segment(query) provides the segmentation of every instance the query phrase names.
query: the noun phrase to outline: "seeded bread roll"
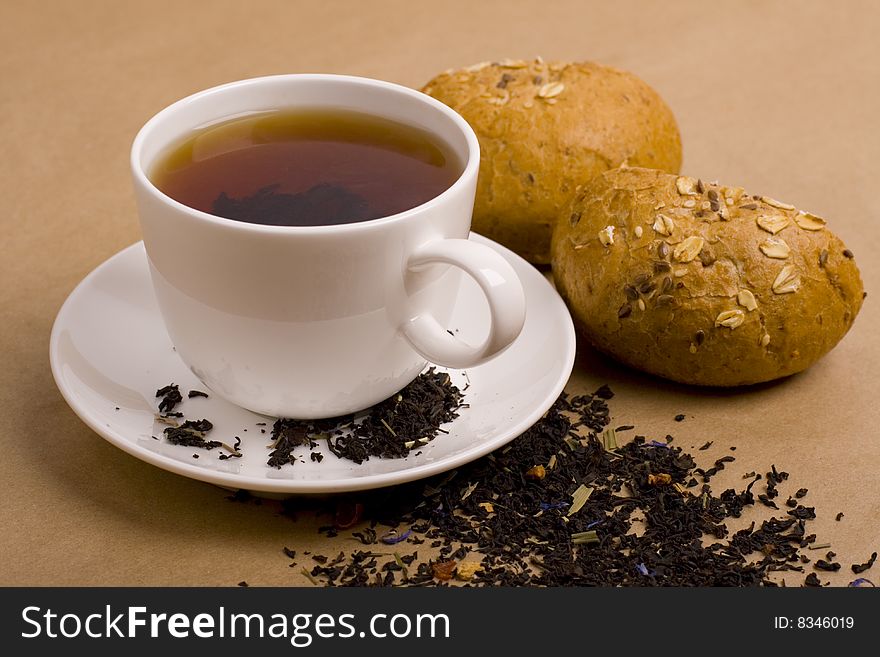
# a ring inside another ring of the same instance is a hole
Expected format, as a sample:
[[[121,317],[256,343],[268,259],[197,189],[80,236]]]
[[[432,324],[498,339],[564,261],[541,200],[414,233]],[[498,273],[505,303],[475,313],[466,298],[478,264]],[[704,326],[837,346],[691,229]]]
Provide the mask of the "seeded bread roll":
[[[576,185],[622,163],[678,172],[682,160],[680,135],[672,112],[652,88],[632,74],[592,63],[546,63],[539,59],[530,61],[514,60],[480,64],[443,73],[430,81],[422,90],[458,111],[474,128],[481,145],[481,162],[473,221],[473,230],[505,245],[535,264],[549,264],[551,232],[560,211],[571,201]]]
[[[863,303],[863,285],[851,251],[827,228],[825,220],[768,197],[747,195],[742,188],[728,187],[646,169],[624,168],[607,172],[584,185],[556,229],[553,242],[553,272],[556,283],[584,335],[602,351],[632,367],[683,383],[716,386],[734,386],[771,380],[804,370],[836,345],[851,326]]]

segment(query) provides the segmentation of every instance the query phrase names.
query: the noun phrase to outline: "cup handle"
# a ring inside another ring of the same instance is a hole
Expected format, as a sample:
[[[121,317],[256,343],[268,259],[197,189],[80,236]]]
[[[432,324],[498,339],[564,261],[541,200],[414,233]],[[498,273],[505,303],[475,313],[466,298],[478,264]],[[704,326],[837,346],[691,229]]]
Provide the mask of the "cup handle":
[[[458,267],[476,281],[484,293],[490,310],[490,332],[482,344],[475,347],[450,334],[429,311],[411,317],[402,327],[403,334],[415,350],[431,363],[452,368],[471,367],[489,359],[507,347],[518,337],[524,324],[526,308],[522,285],[512,266],[498,253],[487,246],[465,239],[437,239],[421,247],[411,255],[407,265],[408,271],[417,272],[433,264],[442,263]]]

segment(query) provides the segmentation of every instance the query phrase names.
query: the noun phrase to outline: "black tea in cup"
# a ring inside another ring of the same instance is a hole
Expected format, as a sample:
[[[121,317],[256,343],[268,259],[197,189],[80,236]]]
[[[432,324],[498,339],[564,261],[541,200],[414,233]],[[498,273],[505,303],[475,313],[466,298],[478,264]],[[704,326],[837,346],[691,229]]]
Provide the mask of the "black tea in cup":
[[[292,226],[313,226],[353,223],[389,216],[421,205],[449,188],[461,173],[463,167],[449,148],[421,130],[394,121],[357,112],[324,108],[303,108],[254,114],[235,118],[194,131],[164,153],[150,171],[150,178],[160,191],[182,204],[218,216],[249,223]]]

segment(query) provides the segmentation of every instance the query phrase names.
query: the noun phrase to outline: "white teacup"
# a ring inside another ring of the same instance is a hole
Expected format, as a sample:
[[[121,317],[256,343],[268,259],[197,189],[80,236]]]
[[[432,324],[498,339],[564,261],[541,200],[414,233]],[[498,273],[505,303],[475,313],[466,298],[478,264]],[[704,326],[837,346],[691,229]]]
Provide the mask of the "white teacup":
[[[524,290],[511,266],[496,251],[468,240],[479,162],[479,142],[469,125],[453,110],[422,93],[386,82],[346,76],[305,74],[272,76],[234,82],[194,94],[167,107],[147,122],[133,141],[131,161],[140,220],[153,283],[165,325],[180,357],[210,390],[229,401],[259,413],[305,419],[336,416],[360,410],[386,398],[410,383],[429,362],[458,369],[475,365],[497,355],[517,338],[525,318]],[[354,110],[420,128],[447,145],[465,166],[450,188],[426,203],[395,215],[357,223],[323,226],[269,226],[226,219],[187,207],[159,191],[147,176],[154,162],[171,146],[201,127],[253,112],[318,107]],[[484,291],[492,320],[486,340],[476,347],[465,343],[445,330],[459,289],[460,269],[472,277]]]

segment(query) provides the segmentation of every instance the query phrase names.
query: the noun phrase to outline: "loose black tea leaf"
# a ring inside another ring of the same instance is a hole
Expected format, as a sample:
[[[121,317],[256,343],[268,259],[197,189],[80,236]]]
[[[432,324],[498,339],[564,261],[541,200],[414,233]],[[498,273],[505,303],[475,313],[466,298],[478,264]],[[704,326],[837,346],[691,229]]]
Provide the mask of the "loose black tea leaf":
[[[190,399],[198,397],[202,397],[207,398],[209,397],[208,393],[198,390],[190,390],[187,395]]]
[[[269,456],[267,464],[277,469],[286,464],[293,464],[297,461],[293,451],[298,447],[305,445],[310,445],[308,430],[304,423],[299,423],[278,419],[273,426],[272,435],[274,447]]]
[[[769,493],[753,494],[752,489],[760,480],[777,496],[776,487],[789,476],[773,467],[766,477],[752,472],[744,490],[727,489],[716,495],[706,483],[697,491],[696,465],[691,455],[665,441],[650,440],[638,435],[625,445],[609,448],[606,434],[611,416],[606,402],[614,394],[606,386],[592,395],[562,395],[542,419],[513,442],[486,457],[448,473],[390,489],[360,493],[344,502],[349,511],[357,498],[364,520],[345,519],[337,528],[363,526],[349,535],[364,545],[380,542],[379,535],[394,539],[399,545],[429,543],[433,558],[423,561],[355,551],[331,568],[313,569],[309,575],[318,583],[334,586],[445,585],[454,578],[475,586],[777,586],[770,574],[776,571],[802,572],[809,559],[799,551],[816,542],[816,535],[806,533],[806,524],[815,517],[815,510],[795,504],[784,518],[770,518],[733,532],[725,524],[761,499],[774,506]],[[814,572],[804,579],[804,586],[822,586]],[[830,555],[815,567],[834,569]],[[733,457],[717,459],[714,467],[721,470]],[[543,476],[525,476],[541,465]],[[383,534],[373,528],[380,524],[393,529]]]
[[[812,507],[806,507],[799,505],[790,511],[788,511],[788,515],[800,519],[816,519],[815,509]]]
[[[877,558],[877,552],[873,552],[869,560],[862,564],[854,564],[850,567],[854,573],[859,574],[871,568],[874,564]]]
[[[714,466],[706,470],[696,467],[695,472],[702,475],[704,484],[707,481],[725,467],[725,463],[731,462],[735,461],[735,457],[730,456],[726,456],[716,460]]]
[[[158,389],[155,395],[157,398],[162,397],[158,407],[161,413],[169,414],[173,410],[176,405],[182,401],[182,396],[177,385],[172,383],[168,385]]]
[[[779,508],[777,504],[771,500],[769,498],[766,494],[758,494],[758,498],[761,503],[770,508],[777,509]]]
[[[361,541],[364,545],[369,545],[378,543],[377,536],[377,532],[373,529],[368,527],[361,532],[352,532],[352,536],[356,538]]]
[[[593,393],[593,396],[602,400],[608,401],[614,397],[614,393],[608,385],[603,385]]]
[[[817,573],[810,573],[805,577],[804,585],[808,587],[818,587],[822,586],[821,582],[816,574]]]
[[[167,441],[172,444],[198,448],[209,450],[222,446],[224,444],[215,440],[205,440],[205,434],[209,432],[213,427],[212,423],[207,420],[203,419],[196,421],[187,421],[177,427],[169,427],[165,428],[164,433]]]
[[[272,429],[273,449],[267,462],[272,468],[295,463],[294,449],[301,446],[316,447],[318,440],[324,440],[330,452],[340,458],[362,463],[371,457],[400,458],[425,445],[442,432],[442,425],[456,418],[463,402],[463,393],[452,383],[448,374],[429,368],[400,392],[359,414],[317,421],[282,419],[276,421]]]
[[[206,433],[212,430],[213,424],[206,419],[194,421],[190,420],[184,422],[180,427],[180,429],[188,429],[197,432]]]

